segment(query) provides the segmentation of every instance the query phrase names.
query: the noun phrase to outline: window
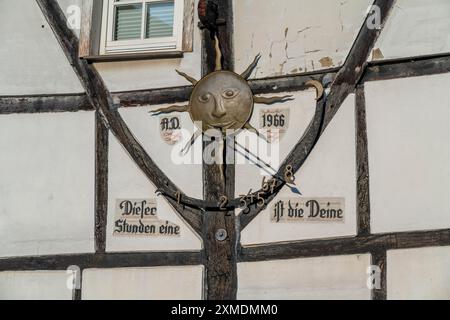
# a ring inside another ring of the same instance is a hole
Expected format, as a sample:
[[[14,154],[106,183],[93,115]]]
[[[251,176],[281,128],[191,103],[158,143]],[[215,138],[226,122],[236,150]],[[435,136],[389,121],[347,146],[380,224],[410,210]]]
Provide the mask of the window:
[[[116,59],[113,57],[123,57],[130,58],[144,56],[152,56],[159,57],[181,54],[192,50],[194,10],[194,0],[105,0],[97,2],[93,0],[83,1],[83,17],[82,30],[80,34],[80,56],[89,59]]]

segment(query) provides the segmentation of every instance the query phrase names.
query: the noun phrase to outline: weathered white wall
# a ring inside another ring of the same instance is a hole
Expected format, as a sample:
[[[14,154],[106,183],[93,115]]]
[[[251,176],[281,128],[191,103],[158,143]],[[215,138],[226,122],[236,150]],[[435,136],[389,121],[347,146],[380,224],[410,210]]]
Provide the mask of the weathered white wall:
[[[69,290],[67,286],[68,276],[65,271],[36,271],[32,272],[0,272],[0,300],[72,300],[72,290]]]
[[[364,20],[366,11],[373,1],[369,0],[340,1],[318,0],[314,1],[304,0],[235,0],[234,4],[234,21],[235,27],[234,38],[236,70],[242,72],[251,62],[258,53],[262,54],[261,62],[256,71],[256,78],[269,77],[306,72],[340,66],[344,62],[356,36],[360,29]]]
[[[374,47],[380,50],[375,58],[380,59],[386,58],[388,59],[441,53],[450,52],[450,2],[447,0],[398,0],[378,41]]]
[[[23,0],[16,1],[6,1],[0,15],[0,26],[3,31],[0,36],[0,40],[3,44],[0,49],[0,60],[9,62],[0,64],[0,90],[2,95],[46,94],[83,92],[83,88],[68,62],[52,32],[35,1]],[[194,51],[190,53],[185,53],[183,58],[101,63],[95,64],[104,80],[111,91],[119,91],[180,86],[189,84],[186,80],[175,73],[175,69],[181,70],[197,78],[201,76],[201,35],[199,29],[194,28]],[[74,4],[79,6],[80,0],[63,0],[58,1],[65,13],[68,6]],[[198,22],[196,14],[195,25]],[[74,30],[77,35],[80,30]]]
[[[113,237],[115,209],[117,199],[143,199],[156,198],[156,188],[145,176],[129,156],[119,143],[111,133],[110,138],[109,161],[109,190],[108,213],[107,240],[107,251],[167,251],[192,250],[201,249],[202,245],[201,241],[185,222],[181,219],[167,201],[161,197],[157,197],[158,211],[158,218],[162,220],[168,220],[175,223],[181,227],[181,237]],[[196,188],[188,187],[192,181],[201,181],[201,177],[197,177],[188,169],[185,173],[178,175],[177,182],[184,181],[187,186],[182,190],[191,191]],[[171,147],[160,145],[153,150],[152,157],[156,155],[155,159],[170,164],[170,160],[164,157],[164,153]],[[145,140],[157,144],[159,139],[159,134],[151,138],[150,133]],[[144,130],[150,130],[154,127],[158,130],[157,126],[145,126]],[[150,117],[146,112],[143,117]],[[167,173],[171,173],[171,170],[166,170]]]
[[[58,254],[80,252],[92,252],[94,248],[93,240],[94,234],[94,180],[95,176],[94,163],[94,112],[79,112],[77,113],[10,115],[0,115],[0,189],[0,256]]]
[[[108,300],[198,300],[202,299],[203,292],[203,266],[189,266],[187,267],[166,267],[144,268],[108,269],[92,269],[84,270],[83,275],[83,279],[82,296],[83,300],[98,300],[96,299]]]
[[[387,260],[387,289],[388,299],[398,300],[402,300],[406,299],[410,300],[432,300],[439,299],[446,300],[450,299],[450,247],[437,247],[433,248],[427,248],[403,250],[388,251]]]
[[[0,40],[1,44],[0,49],[0,95],[51,94],[62,93],[83,92],[83,88],[67,60],[58,43],[35,1],[22,0],[2,1],[2,9],[0,13]]]
[[[238,299],[247,300],[273,300],[318,299],[328,300],[353,299],[370,299],[371,293],[367,286],[367,269],[370,264],[370,255],[353,255],[349,256],[321,257],[305,259],[285,260],[262,262],[242,263],[238,264]]]
[[[334,197],[345,198],[345,223],[297,223],[273,224],[270,220],[271,206],[262,212],[243,230],[241,241],[244,245],[291,240],[352,235],[356,234],[356,185],[355,124],[354,95],[350,95],[344,103],[304,164],[296,175],[296,183],[304,197]],[[256,177],[257,170],[244,169],[237,167],[237,190],[248,191],[248,185],[245,181],[262,181]],[[281,191],[272,204],[282,198],[298,196],[285,187]],[[291,141],[281,143],[292,145],[296,143],[303,133],[298,133],[295,137],[291,135]],[[295,101],[295,108],[302,108],[306,105]],[[259,190],[260,184],[251,186],[255,190]],[[247,188],[241,188],[242,184]],[[301,129],[305,125],[300,125]]]
[[[200,157],[197,164],[187,165],[180,163],[182,157],[178,153],[174,151],[174,147],[166,144],[160,136],[160,116],[152,116],[149,112],[169,105],[154,105],[144,107],[120,109],[120,113],[123,118],[134,135],[161,170],[184,192],[190,196],[194,197],[201,198],[203,194],[201,182],[202,180],[202,166]],[[189,139],[194,131],[194,126],[188,112],[182,113],[173,113],[167,116],[179,116],[182,128],[186,129],[190,133],[185,135]],[[190,150],[193,152],[201,147],[201,137],[196,141],[196,145]],[[181,149],[185,144],[180,142]],[[177,105],[183,105],[182,102]]]
[[[449,212],[450,200],[448,193],[450,186],[450,146],[444,140],[450,135],[450,93],[448,89],[450,85],[450,75],[440,75],[366,83],[366,92],[370,178],[371,214],[371,226],[373,232],[384,232],[414,230],[446,228],[450,227],[450,217]]]

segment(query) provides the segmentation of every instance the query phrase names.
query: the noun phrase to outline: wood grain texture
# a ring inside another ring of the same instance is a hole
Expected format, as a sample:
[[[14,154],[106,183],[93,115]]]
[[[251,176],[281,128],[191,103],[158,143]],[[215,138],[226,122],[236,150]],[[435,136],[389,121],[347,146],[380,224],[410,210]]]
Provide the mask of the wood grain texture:
[[[159,190],[163,190],[168,194],[174,194],[180,190],[177,187],[157,166],[134,136],[122,118],[118,110],[119,105],[115,104],[112,96],[95,68],[85,60],[79,59],[78,52],[79,45],[77,37],[73,33],[68,27],[64,15],[56,0],[36,0],[41,10],[53,31],[62,49],[80,80],[85,90],[89,101],[103,117],[106,121],[109,128],[138,166],[147,177]],[[191,210],[184,210],[183,206],[172,201],[171,204],[179,214],[183,220],[187,222],[196,233],[201,234],[201,216],[199,212]]]
[[[450,229],[444,229],[440,230],[391,233],[369,235],[365,236],[349,237],[315,240],[296,241],[244,247],[240,248],[241,254],[238,261],[242,262],[263,261],[325,256],[363,254],[381,250],[403,249],[450,245]]]
[[[314,72],[305,73],[297,75],[286,76],[273,78],[268,78],[249,80],[249,84],[254,94],[261,94],[274,93],[287,92],[302,91],[308,89],[305,83],[311,80],[316,80],[322,83],[325,82],[332,81],[335,79],[336,75],[340,68],[334,68],[332,69],[322,70]]]
[[[79,56],[84,57],[89,56],[95,54],[92,50],[92,40],[91,36],[93,24],[94,12],[94,0],[82,0],[81,15],[81,26],[79,40]]]
[[[206,274],[205,289],[205,296],[207,300],[235,300],[237,293],[237,240],[234,210],[226,211],[206,211],[204,215],[203,238],[205,250],[205,270]],[[210,164],[203,163],[203,177],[204,199],[218,206],[219,201],[221,196],[225,196],[229,199],[234,199],[235,171],[234,164]],[[219,18],[225,19],[226,25],[219,27],[218,36],[222,53],[222,66],[224,70],[233,70],[232,35],[232,0],[215,0],[219,8]],[[215,43],[211,38],[209,31],[204,29],[202,40],[203,47],[202,70],[203,76],[215,71],[215,64],[216,58]],[[223,241],[216,240],[216,233],[221,229],[227,231],[227,238]],[[208,145],[214,141],[203,141],[203,151]],[[228,148],[224,147],[223,152],[223,160],[227,157]]]
[[[398,59],[376,61],[374,62],[370,62],[363,78],[363,82],[395,79],[412,77],[441,74],[450,72],[450,55],[446,53],[439,55],[431,55]]]
[[[95,268],[135,268],[142,267],[163,266],[202,265],[201,253],[196,251],[186,251],[184,252],[140,252],[130,253],[78,254],[56,255],[25,257],[5,258],[0,258],[0,271],[22,271],[45,270],[51,271],[56,270],[66,270],[71,266],[77,266],[82,269]]]
[[[372,265],[378,266],[380,270],[380,288],[378,289],[376,288],[372,289],[372,300],[387,300],[387,254],[386,250],[375,250],[371,252],[371,260]]]
[[[109,131],[100,113],[97,110],[96,115],[96,152],[95,171],[96,171],[95,186],[95,252],[100,253],[104,253],[106,249],[107,216],[108,212],[108,171]]]
[[[120,101],[121,107],[132,107],[154,105],[169,103],[175,103],[189,101],[190,96],[192,92],[193,88],[192,86],[182,86],[184,87],[179,87],[159,89],[142,90],[134,91],[119,92],[113,93],[113,96],[118,98]]]
[[[182,52],[192,52],[194,46],[193,41],[194,43],[194,33],[195,27],[194,23],[195,11],[195,0],[184,0],[184,10],[183,23],[183,27]]]
[[[356,127],[356,155],[357,177],[357,231],[358,235],[366,235],[370,234],[370,192],[369,177],[369,162],[367,134],[366,112],[364,85],[361,85],[357,87],[355,99]]]
[[[0,114],[43,113],[49,113],[87,111],[92,111],[94,110],[87,97],[84,93],[80,94],[54,95],[17,96],[6,96],[0,97]]]

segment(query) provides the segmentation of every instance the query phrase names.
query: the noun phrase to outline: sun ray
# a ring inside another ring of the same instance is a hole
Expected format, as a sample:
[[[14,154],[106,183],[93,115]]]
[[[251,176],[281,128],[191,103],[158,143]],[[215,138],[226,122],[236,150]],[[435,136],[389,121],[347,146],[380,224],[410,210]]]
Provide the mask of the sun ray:
[[[289,101],[294,100],[292,95],[288,95],[284,96],[266,97],[258,97],[254,96],[254,102],[256,103],[269,105],[277,103],[283,103]]]
[[[216,34],[215,37],[215,51],[216,49],[215,71],[221,71],[222,69],[222,53],[220,47],[220,43],[218,38]]]
[[[251,75],[255,68],[256,68],[261,57],[261,54],[258,54],[255,58],[251,65],[241,74],[242,77],[247,80]]]
[[[181,154],[184,155],[190,150],[191,146],[195,143],[196,139],[202,135],[202,131],[198,130],[194,132],[194,133],[189,141],[181,151]]]
[[[189,111],[189,105],[184,105],[180,106],[178,105],[174,105],[172,106],[166,107],[155,110],[148,112],[151,113],[154,117],[155,115],[166,114],[176,112],[185,112]]]
[[[195,86],[197,83],[199,81],[194,78],[190,76],[185,73],[178,70],[175,70],[179,75],[183,77],[188,81]]]
[[[255,128],[248,122],[247,122],[244,127],[246,129],[251,132],[255,133],[257,136],[261,138],[268,143],[270,143],[264,135],[263,135]]]
[[[316,98],[317,101],[321,99],[324,95],[324,88],[321,82],[320,82],[316,80],[311,80],[309,81],[304,84],[308,87],[314,87],[316,90],[317,97]]]

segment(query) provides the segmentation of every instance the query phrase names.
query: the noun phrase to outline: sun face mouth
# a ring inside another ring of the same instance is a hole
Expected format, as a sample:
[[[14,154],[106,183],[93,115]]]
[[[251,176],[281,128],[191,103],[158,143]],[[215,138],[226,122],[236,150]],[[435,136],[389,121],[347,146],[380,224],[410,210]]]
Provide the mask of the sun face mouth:
[[[209,127],[221,129],[227,129],[234,126],[237,123],[234,121],[229,121],[231,122],[221,123],[214,123],[208,124]]]

